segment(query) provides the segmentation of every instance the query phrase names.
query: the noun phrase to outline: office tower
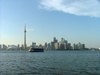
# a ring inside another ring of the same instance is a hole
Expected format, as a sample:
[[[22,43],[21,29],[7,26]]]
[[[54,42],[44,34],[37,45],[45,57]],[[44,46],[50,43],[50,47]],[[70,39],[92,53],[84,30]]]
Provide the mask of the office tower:
[[[49,42],[47,46],[50,47],[50,43]]]
[[[38,46],[43,48],[42,44],[38,44],[40,45]]]
[[[66,43],[59,42],[59,49],[62,50],[66,50],[67,48]]]
[[[21,48],[22,50],[23,48],[23,43]]]
[[[67,45],[67,40],[66,40],[63,38],[61,38],[61,42],[64,43],[66,43],[66,47]]]
[[[81,48],[81,43],[79,41],[78,46],[79,51]]]
[[[75,44],[73,44],[73,50],[75,50]]]
[[[71,48],[71,43],[68,43],[67,48],[67,50],[70,50]]]
[[[25,24],[24,35],[24,49],[26,49],[26,22]]]
[[[5,50],[6,48],[5,44],[3,44],[2,46],[1,44],[1,49]]]
[[[45,43],[44,46],[45,49],[47,47],[47,43]]]
[[[17,48],[17,46],[13,45],[8,45],[10,46],[6,49],[9,50],[16,50]]]
[[[61,42],[64,43],[64,39],[62,38],[61,37]]]
[[[7,46],[10,47],[10,45]]]
[[[36,47],[36,43],[34,42],[32,42],[32,46],[35,47]]]
[[[55,36],[53,39],[54,44],[55,43],[57,42],[57,41]]]
[[[73,50],[77,50],[81,49],[81,44],[73,44]]]
[[[47,47],[47,43],[45,43],[45,47]]]
[[[54,49],[54,46],[55,42],[51,42],[51,48]]]
[[[17,47],[19,50],[20,45],[19,47],[19,43]]]
[[[59,50],[59,43],[55,43],[55,50]]]
[[[85,44],[82,44],[82,50],[86,49],[85,48]]]

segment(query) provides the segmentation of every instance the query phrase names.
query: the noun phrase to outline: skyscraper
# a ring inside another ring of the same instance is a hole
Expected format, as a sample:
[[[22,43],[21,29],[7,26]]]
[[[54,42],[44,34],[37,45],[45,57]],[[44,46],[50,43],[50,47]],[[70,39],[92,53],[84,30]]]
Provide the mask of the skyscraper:
[[[85,48],[85,44],[82,44],[82,50],[86,49]]]
[[[32,42],[32,46],[35,47],[36,47],[36,43],[34,42]]]
[[[55,50],[59,50],[59,43],[55,43],[54,46],[55,44]]]
[[[19,50],[20,45],[19,47],[19,43],[17,47]]]
[[[26,22],[25,24],[24,35],[24,49],[26,49]]]

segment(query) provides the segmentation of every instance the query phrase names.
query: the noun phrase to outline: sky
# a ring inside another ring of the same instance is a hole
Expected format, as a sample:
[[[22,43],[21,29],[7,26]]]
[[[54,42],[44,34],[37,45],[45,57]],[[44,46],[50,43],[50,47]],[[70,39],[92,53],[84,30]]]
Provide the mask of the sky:
[[[63,38],[73,45],[73,43],[77,44],[78,43],[85,44],[86,47],[91,48],[91,47],[100,48],[100,0],[0,0],[0,44],[11,45],[18,45],[18,44],[22,45],[24,42],[24,26],[26,22],[26,31],[27,29],[26,36],[26,42],[29,47],[32,43],[32,42],[36,42],[37,45],[42,44],[46,43],[44,42],[50,43],[53,39],[53,37],[57,37],[55,38],[59,41]]]

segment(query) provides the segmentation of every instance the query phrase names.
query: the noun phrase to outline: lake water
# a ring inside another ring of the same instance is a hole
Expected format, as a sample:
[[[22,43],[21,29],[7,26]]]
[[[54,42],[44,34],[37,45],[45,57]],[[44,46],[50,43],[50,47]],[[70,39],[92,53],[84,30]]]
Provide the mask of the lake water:
[[[37,52],[20,51],[0,51],[0,75],[36,75],[34,74],[39,75],[100,75],[100,51],[53,51]]]

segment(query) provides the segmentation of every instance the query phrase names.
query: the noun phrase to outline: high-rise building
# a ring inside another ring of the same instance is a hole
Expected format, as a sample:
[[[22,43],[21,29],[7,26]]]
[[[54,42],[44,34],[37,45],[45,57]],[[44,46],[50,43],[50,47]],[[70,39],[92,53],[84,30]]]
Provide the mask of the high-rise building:
[[[54,46],[55,42],[51,42],[51,48],[54,49]]]
[[[2,46],[1,44],[1,49],[6,50],[7,48],[7,47],[4,43]]]
[[[75,50],[75,44],[73,44],[73,50]]]
[[[50,47],[50,43],[49,42],[47,46]]]
[[[22,50],[23,48],[23,43],[21,48]]]
[[[82,44],[82,50],[86,49],[85,48],[85,44]]]
[[[63,38],[61,38],[61,43],[66,43],[66,47],[67,45],[67,40],[66,40]]]
[[[61,38],[61,43],[64,43],[64,38]]]
[[[55,43],[57,42],[57,41],[55,36],[53,39],[54,44]]]
[[[47,47],[47,43],[45,43],[44,46],[45,49]]]
[[[32,46],[35,47],[36,47],[36,43],[34,42],[32,42]]]
[[[45,43],[45,47],[47,47],[47,43]]]
[[[66,43],[59,42],[59,49],[62,50],[66,50],[67,48],[67,47]]]
[[[68,43],[67,48],[67,50],[70,50],[71,48],[71,43]]]
[[[78,49],[81,50],[82,46],[81,48],[81,43],[79,41],[78,45]]]
[[[17,47],[19,50],[20,45],[19,47],[19,43]]]
[[[24,49],[26,49],[26,24],[25,22],[24,34]]]
[[[55,43],[55,50],[59,50],[59,43]]]
[[[54,37],[52,42],[51,43],[51,49],[54,50],[55,48],[55,43],[57,43],[58,39],[57,41],[56,37]]]
[[[10,47],[10,45],[7,46]]]

